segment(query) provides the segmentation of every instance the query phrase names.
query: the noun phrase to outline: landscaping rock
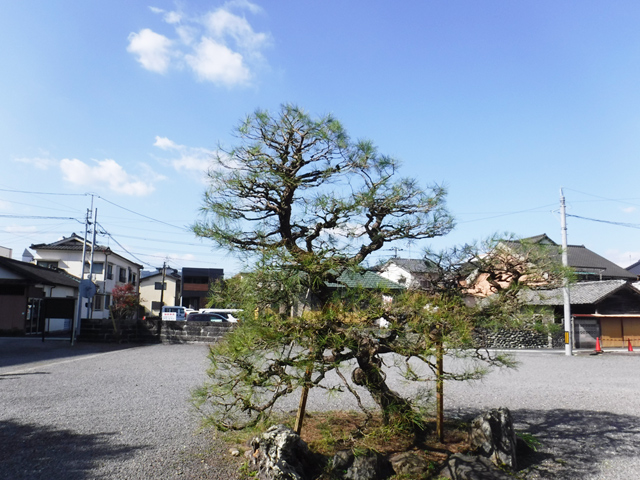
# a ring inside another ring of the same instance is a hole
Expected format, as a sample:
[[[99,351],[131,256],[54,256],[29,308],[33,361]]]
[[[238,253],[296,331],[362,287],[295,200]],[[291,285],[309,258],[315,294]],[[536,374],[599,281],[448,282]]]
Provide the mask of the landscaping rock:
[[[471,427],[470,442],[471,448],[474,453],[488,458],[497,466],[501,467],[503,465],[515,470],[517,466],[516,455],[516,437],[511,415],[509,409],[505,408],[501,408],[492,410],[475,418],[472,422]]]
[[[394,471],[398,475],[403,475],[408,478],[416,479],[425,477],[429,473],[430,463],[424,457],[412,452],[404,452],[395,454],[389,458],[389,460]]]
[[[440,472],[440,476],[446,478],[454,480],[513,480],[514,477],[494,466],[488,458],[472,456],[463,454],[454,454],[449,459],[442,471]]]
[[[375,480],[385,478],[390,472],[388,461],[377,454],[373,452],[366,455],[360,455],[356,456],[350,451],[345,450],[337,452],[333,459],[332,468],[332,478],[338,478],[346,480]]]
[[[271,427],[259,437],[255,437],[251,442],[252,452],[250,466],[257,471],[257,478],[261,480],[305,480],[311,478],[314,470],[314,457],[303,440],[289,428],[283,425],[276,425]]]

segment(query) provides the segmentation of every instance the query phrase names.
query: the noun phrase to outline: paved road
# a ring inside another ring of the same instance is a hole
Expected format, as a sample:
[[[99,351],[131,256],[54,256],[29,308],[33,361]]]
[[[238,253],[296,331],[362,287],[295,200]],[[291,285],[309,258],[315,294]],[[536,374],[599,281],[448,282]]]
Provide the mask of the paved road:
[[[161,345],[127,348],[104,345],[79,344],[71,348],[64,342],[41,344],[37,339],[0,339],[0,479],[158,479],[191,478],[234,479],[233,471],[223,462],[212,464],[203,449],[210,444],[204,433],[198,433],[198,416],[191,411],[188,401],[190,390],[204,382],[207,348],[201,345]],[[561,351],[516,354],[521,364],[518,370],[495,371],[480,383],[447,383],[445,406],[449,415],[468,417],[486,409],[504,406],[511,408],[518,429],[534,434],[543,444],[535,460],[535,468],[526,472],[527,478],[582,479],[635,479],[640,471],[639,356],[615,354],[565,357]],[[325,398],[313,390],[308,406],[311,411],[329,408],[352,408],[355,404],[347,398]],[[411,390],[396,378],[391,378],[394,389]],[[295,408],[298,398],[282,405],[285,410]],[[221,459],[227,456],[221,451],[212,457]]]

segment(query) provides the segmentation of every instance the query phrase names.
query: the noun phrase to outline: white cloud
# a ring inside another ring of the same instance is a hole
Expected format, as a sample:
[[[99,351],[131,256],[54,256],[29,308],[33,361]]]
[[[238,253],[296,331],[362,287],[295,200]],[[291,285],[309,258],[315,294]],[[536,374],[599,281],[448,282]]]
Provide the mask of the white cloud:
[[[57,161],[53,159],[46,157],[35,157],[31,158],[15,158],[14,160],[17,162],[27,164],[33,166],[38,169],[42,170],[46,170],[51,167],[56,165]]]
[[[23,234],[34,233],[38,231],[36,226],[11,225],[4,228],[3,231],[14,234]]]
[[[147,195],[154,191],[153,185],[137,179],[126,172],[121,165],[111,159],[107,159],[95,162],[95,165],[89,165],[77,159],[64,159],[60,161],[60,168],[63,174],[64,180],[76,185],[85,186],[89,186],[93,188],[104,186],[117,193],[135,196],[142,196]]]
[[[134,55],[143,67],[153,72],[164,73],[171,67],[179,68],[186,67],[192,71],[198,80],[225,86],[248,85],[258,64],[264,64],[262,52],[270,43],[270,35],[266,33],[256,32],[245,17],[232,12],[232,9],[246,11],[255,14],[261,12],[260,7],[246,0],[235,0],[226,3],[221,7],[198,17],[191,17],[180,11],[168,11],[150,6],[151,11],[157,14],[162,14],[163,21],[175,29],[176,39],[171,39],[146,28],[137,33],[130,33],[127,50]]]
[[[155,257],[162,257],[166,258],[170,262],[174,261],[178,263],[191,262],[197,260],[196,256],[192,254],[174,254],[167,252],[157,252],[152,255]]]
[[[9,202],[0,200],[0,211],[11,211],[12,209],[12,204]]]
[[[180,13],[176,12],[168,12],[164,17],[165,22],[172,24],[179,23],[182,17]]]
[[[196,74],[199,80],[210,81],[214,83],[230,86],[238,84],[244,84],[248,82],[249,78],[249,70],[244,64],[242,55],[232,51],[224,45],[217,43],[209,38],[203,37],[200,43],[195,49],[195,55],[188,55],[184,58]]]
[[[180,149],[180,146],[178,145],[174,142],[166,137],[164,137],[156,136],[154,146],[158,147],[164,150],[171,150]]]
[[[220,40],[223,40],[228,37],[232,38],[240,47],[251,50],[255,50],[259,49],[268,42],[268,36],[263,33],[256,33],[245,18],[236,15],[224,9],[220,9],[205,15],[205,25],[210,33]]]
[[[632,213],[636,211],[637,209],[637,208],[633,206],[629,206],[629,207],[622,208],[622,211],[625,213]]]
[[[179,172],[186,171],[201,174],[201,179],[205,180],[205,174],[210,166],[211,159],[217,153],[214,151],[197,147],[189,147],[184,145],[180,145],[165,137],[156,136],[154,146],[166,151],[174,151],[179,153],[180,157],[169,160],[174,169]]]
[[[127,51],[137,56],[138,62],[146,69],[158,73],[165,73],[169,68],[171,57],[171,47],[173,42],[165,36],[156,33],[148,29],[144,29],[137,33],[130,33],[129,38],[130,43],[127,48]]]

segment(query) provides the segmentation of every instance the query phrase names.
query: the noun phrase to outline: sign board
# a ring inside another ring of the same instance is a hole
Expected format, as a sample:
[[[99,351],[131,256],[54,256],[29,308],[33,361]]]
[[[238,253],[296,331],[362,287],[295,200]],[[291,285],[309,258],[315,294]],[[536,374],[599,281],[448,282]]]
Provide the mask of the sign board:
[[[88,279],[85,279],[80,282],[79,287],[79,296],[83,298],[91,298],[95,295],[97,290],[95,284]]]
[[[175,312],[163,312],[162,315],[162,320],[165,321],[176,321],[177,319],[177,313]]]

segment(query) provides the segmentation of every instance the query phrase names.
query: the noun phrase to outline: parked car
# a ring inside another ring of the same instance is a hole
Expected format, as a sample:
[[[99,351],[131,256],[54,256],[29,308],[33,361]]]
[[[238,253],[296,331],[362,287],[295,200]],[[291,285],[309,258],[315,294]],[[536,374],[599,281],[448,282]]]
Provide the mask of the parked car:
[[[233,323],[237,323],[238,319],[232,314],[243,311],[240,309],[225,309],[207,308],[203,308],[198,311],[198,313],[215,314],[221,315],[228,321]]]
[[[187,316],[187,321],[195,321],[212,322],[231,323],[225,315],[218,313],[192,313]]]

